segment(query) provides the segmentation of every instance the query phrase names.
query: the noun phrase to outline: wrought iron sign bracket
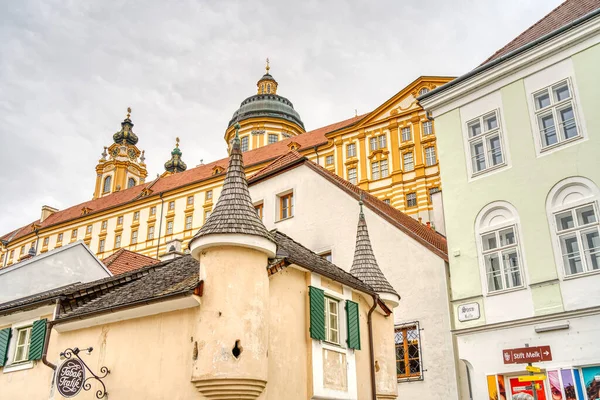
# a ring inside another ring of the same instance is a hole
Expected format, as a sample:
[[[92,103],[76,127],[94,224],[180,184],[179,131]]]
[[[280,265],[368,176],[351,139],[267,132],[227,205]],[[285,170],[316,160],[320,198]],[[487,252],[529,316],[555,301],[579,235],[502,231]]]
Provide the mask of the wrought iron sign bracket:
[[[82,385],[83,390],[87,391],[91,390],[91,384],[90,380],[95,380],[99,382],[101,386],[95,393],[97,399],[103,399],[108,398],[108,393],[106,390],[105,384],[102,380],[111,372],[107,367],[103,366],[100,369],[100,375],[95,374],[79,355],[80,352],[85,351],[89,355],[93,350],[93,346],[86,349],[80,349],[77,347],[72,348],[68,348],[61,353],[60,352],[60,356],[68,360],[74,357],[80,362],[91,375],[84,380]]]

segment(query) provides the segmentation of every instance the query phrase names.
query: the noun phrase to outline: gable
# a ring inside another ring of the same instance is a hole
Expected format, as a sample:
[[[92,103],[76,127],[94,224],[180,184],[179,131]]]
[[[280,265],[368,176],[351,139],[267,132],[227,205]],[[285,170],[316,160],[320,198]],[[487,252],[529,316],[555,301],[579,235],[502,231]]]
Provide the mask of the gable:
[[[0,271],[0,304],[13,300],[78,282],[87,282],[111,276],[109,272],[99,260],[80,242],[43,254],[13,265]]]
[[[384,121],[392,117],[400,115],[409,114],[416,111],[423,111],[417,100],[420,91],[424,88],[430,91],[454,79],[450,77],[443,77],[421,76],[412,82],[370,113],[356,125],[356,129],[364,126],[373,124]]]

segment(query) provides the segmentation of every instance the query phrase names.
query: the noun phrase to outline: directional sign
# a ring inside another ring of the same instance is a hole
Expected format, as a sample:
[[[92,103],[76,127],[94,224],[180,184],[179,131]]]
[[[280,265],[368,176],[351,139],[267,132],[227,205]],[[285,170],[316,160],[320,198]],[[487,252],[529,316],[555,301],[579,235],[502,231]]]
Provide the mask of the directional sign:
[[[550,346],[538,346],[534,347],[530,347],[511,349],[503,349],[503,356],[504,364],[508,364],[531,363],[545,361],[552,361],[552,355]]]
[[[536,373],[540,373],[542,371],[541,368],[536,367],[532,366],[526,366],[525,369],[529,372]]]
[[[529,382],[542,381],[546,379],[546,375],[528,375],[524,376],[519,376],[518,378],[519,382]]]

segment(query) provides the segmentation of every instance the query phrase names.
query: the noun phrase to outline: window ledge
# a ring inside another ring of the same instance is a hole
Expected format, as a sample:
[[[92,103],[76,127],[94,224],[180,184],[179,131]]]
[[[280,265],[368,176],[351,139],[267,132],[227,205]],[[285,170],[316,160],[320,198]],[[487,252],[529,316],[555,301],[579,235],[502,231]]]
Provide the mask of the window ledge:
[[[563,146],[565,146],[571,143],[575,142],[584,138],[581,134],[577,136],[546,147],[540,149],[539,153],[540,155],[544,154],[548,152],[551,152]]]
[[[424,379],[423,375],[419,375],[421,376],[407,377],[397,378],[397,382],[400,383],[412,382],[419,381],[423,381]]]
[[[274,222],[276,223],[288,220],[293,218],[295,216],[291,216],[289,217],[285,217],[287,218],[280,219]]]
[[[500,290],[492,292],[489,292],[484,296],[489,297],[514,292],[527,289],[524,285],[518,287],[502,290]]]
[[[342,353],[346,353],[349,349],[339,344],[334,343],[326,341],[320,341],[321,344],[323,348],[328,350]]]
[[[502,163],[478,172],[474,173],[471,174],[471,178],[477,178],[493,171],[499,170],[507,166],[507,164],[506,163]]]
[[[580,278],[596,275],[600,274],[600,269],[596,270],[588,271],[576,274],[565,276],[563,277],[563,281],[567,281]]]
[[[23,362],[6,366],[3,369],[3,373],[7,373],[14,372],[22,370],[29,369],[33,368],[35,362],[31,361],[26,361],[28,362]]]

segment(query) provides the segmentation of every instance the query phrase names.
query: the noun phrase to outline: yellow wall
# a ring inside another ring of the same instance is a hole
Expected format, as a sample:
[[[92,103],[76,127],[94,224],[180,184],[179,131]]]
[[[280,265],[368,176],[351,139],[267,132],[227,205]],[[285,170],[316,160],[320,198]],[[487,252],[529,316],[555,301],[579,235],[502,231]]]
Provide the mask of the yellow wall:
[[[354,163],[358,170],[358,185],[382,200],[389,199],[392,206],[416,218],[421,217],[424,223],[430,220],[431,205],[427,191],[433,187],[440,187],[439,164],[428,167],[424,165],[424,147],[436,146],[435,133],[426,137],[421,137],[421,124],[427,120],[425,113],[416,102],[415,97],[421,88],[439,86],[451,78],[425,77],[417,80],[383,104],[356,125],[327,135],[330,141],[315,152],[314,148],[300,149],[301,153],[316,163],[318,154],[318,163],[347,180],[347,168]],[[166,242],[176,238],[182,240],[184,249],[195,232],[204,224],[204,212],[212,210],[212,203],[206,204],[204,200],[206,191],[213,190],[213,203],[218,199],[224,176],[220,175],[164,194],[164,209],[162,215],[162,229],[160,229],[161,213],[161,202],[156,194],[110,210],[81,217],[75,220],[39,230],[39,242],[33,230],[27,235],[0,248],[0,257],[7,257],[14,249],[14,257],[6,262],[7,266],[18,261],[21,247],[25,246],[25,256],[32,242],[37,242],[38,251],[48,251],[72,242],[71,233],[73,229],[78,228],[77,240],[83,240],[102,259],[120,249],[114,247],[116,235],[121,234],[121,247],[153,257],[167,252]],[[283,129],[294,135],[303,134],[303,129],[288,122],[270,118],[252,119],[243,122],[240,135],[249,135],[250,149],[267,145],[268,132],[280,134]],[[371,161],[388,158],[389,177],[377,180],[371,179]],[[387,147],[374,153],[370,151],[369,138],[386,134]],[[415,171],[403,171],[401,157],[405,151],[413,151]],[[408,143],[400,141],[401,127],[411,127],[413,140]],[[346,158],[346,146],[349,142],[357,144],[357,156],[350,160]],[[417,193],[418,207],[406,208],[406,194]],[[251,166],[246,171],[249,176],[266,165],[268,162]],[[185,230],[185,219],[188,214],[193,216],[192,230]],[[154,239],[146,240],[149,225],[155,225]],[[131,244],[131,234],[132,230],[138,230],[138,244]],[[166,225],[169,220],[174,220],[173,234],[168,235]],[[258,136],[251,136],[252,129],[266,129],[265,134]],[[176,210],[169,214],[167,207],[170,201],[176,201]],[[132,214],[140,210],[141,216],[138,224],[134,224]],[[157,214],[153,219],[148,215],[151,206],[157,206]],[[334,164],[325,165],[326,155],[334,155]],[[93,235],[85,235],[85,229],[88,224],[93,224]],[[102,220],[108,220],[108,229],[101,232],[100,227]],[[193,207],[187,206],[186,201],[191,194],[195,199]],[[99,254],[99,241],[105,239],[105,251]],[[116,220],[119,215],[124,215],[124,224],[117,227]],[[43,246],[44,237],[49,237],[49,246]],[[226,132],[227,139],[233,134],[233,127]],[[57,241],[58,233],[64,233],[62,242]]]

